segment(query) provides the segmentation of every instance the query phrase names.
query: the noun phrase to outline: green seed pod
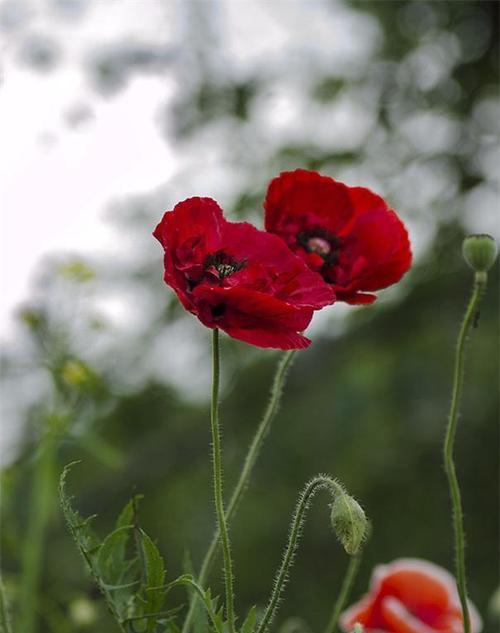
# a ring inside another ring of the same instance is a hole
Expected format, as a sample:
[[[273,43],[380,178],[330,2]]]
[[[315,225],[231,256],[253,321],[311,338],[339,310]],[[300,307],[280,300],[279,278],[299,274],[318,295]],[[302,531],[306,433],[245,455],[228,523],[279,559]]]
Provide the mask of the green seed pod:
[[[367,535],[368,527],[368,521],[362,508],[354,498],[345,493],[337,494],[331,510],[331,524],[339,540],[348,554],[353,555],[357,554],[361,546]]]
[[[464,258],[470,267],[475,271],[481,273],[486,273],[493,265],[497,256],[498,249],[495,241],[493,237],[487,234],[474,234],[466,237],[463,242],[462,250]]]

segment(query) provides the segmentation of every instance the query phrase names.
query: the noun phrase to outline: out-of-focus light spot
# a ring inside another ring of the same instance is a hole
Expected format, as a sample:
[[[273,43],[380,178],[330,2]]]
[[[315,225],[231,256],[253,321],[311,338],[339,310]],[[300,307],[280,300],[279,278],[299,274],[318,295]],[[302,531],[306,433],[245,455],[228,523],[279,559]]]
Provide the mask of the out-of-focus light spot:
[[[465,211],[464,220],[466,227],[470,233],[486,233],[492,235],[496,240],[500,240],[500,217],[499,212],[500,188],[487,184],[481,184],[466,194],[464,201],[464,207]]]
[[[260,66],[265,73],[269,59],[285,48],[288,52],[287,71],[290,68],[288,64],[300,64],[300,60],[314,53],[315,62],[331,69],[333,65],[343,69],[348,73],[351,66],[367,61],[376,51],[382,40],[380,28],[376,20],[366,13],[346,9],[339,4],[333,7],[326,3],[305,3],[300,0],[289,0],[285,3],[281,2],[270,3],[263,0],[258,0],[245,4],[245,11],[240,11],[240,5],[230,0],[225,0],[224,5],[228,54],[236,65],[241,67]],[[298,32],[302,35],[299,39],[295,36]],[[247,28],[250,22],[253,29]],[[352,37],[352,33],[356,33],[356,38]]]
[[[413,51],[399,70],[400,75],[407,73],[411,73],[411,78],[419,89],[423,91],[427,91],[432,89],[449,76],[452,65],[450,58],[444,50],[435,43],[423,45]]]
[[[193,316],[192,318],[183,318],[171,324],[160,333],[155,339],[155,344],[148,356],[147,363],[148,371],[158,379],[172,386],[191,402],[196,401],[205,401],[209,392],[210,379],[209,340],[209,331],[200,324]],[[178,351],[182,347],[182,354]]]
[[[417,152],[424,154],[433,154],[446,152],[453,148],[458,141],[460,132],[460,127],[458,122],[449,115],[430,111],[424,111],[422,112],[417,112],[400,122],[399,129],[401,133],[413,146]]]
[[[478,150],[474,158],[473,162],[476,168],[476,173],[491,181],[499,183],[500,177],[500,146],[496,142],[491,142]]]
[[[477,3],[473,10],[461,21],[454,27],[454,31],[459,39],[461,47],[461,57],[464,62],[471,62],[477,60],[487,51],[490,41],[493,26],[488,17],[481,8],[481,3]]]
[[[405,208],[429,214],[433,223],[442,218],[442,213],[446,213],[450,209],[450,205],[439,206],[439,202],[452,199],[456,194],[458,189],[457,174],[452,165],[445,159],[436,159],[423,162],[419,160],[413,162],[407,167],[394,176],[391,182],[391,187],[397,202],[397,208]]]
[[[480,138],[486,136],[500,135],[500,103],[498,99],[493,97],[486,97],[482,99],[474,106],[472,114],[472,123],[474,133]]]
[[[440,20],[440,16],[433,5],[425,2],[416,1],[404,4],[398,13],[398,20],[401,30],[410,37],[417,39],[426,33],[439,26]]]

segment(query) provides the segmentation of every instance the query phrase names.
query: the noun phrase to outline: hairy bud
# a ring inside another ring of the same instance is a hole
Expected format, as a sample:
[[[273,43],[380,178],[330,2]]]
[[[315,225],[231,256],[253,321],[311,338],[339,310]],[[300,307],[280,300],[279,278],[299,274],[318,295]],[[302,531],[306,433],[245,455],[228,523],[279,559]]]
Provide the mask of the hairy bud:
[[[368,527],[368,521],[363,510],[356,500],[344,492],[337,495],[331,509],[331,524],[339,540],[348,554],[353,555],[357,554],[361,546],[367,535]]]

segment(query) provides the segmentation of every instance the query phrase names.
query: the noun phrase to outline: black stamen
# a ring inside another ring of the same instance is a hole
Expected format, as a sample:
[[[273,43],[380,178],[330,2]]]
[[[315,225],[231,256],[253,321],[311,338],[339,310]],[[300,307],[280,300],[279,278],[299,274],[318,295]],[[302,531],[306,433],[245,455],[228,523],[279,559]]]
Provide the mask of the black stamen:
[[[223,279],[242,269],[247,265],[245,260],[238,262],[221,250],[207,256],[204,265],[205,269],[214,268],[217,272],[220,279]]]

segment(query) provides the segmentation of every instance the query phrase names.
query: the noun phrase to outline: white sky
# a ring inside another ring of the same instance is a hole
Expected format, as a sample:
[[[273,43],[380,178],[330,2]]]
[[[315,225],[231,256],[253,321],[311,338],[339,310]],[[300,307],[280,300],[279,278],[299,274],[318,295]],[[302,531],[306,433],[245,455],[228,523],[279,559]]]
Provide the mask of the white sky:
[[[92,97],[91,106],[95,118],[73,128],[67,128],[63,114],[80,103],[89,103],[89,91],[81,65],[82,54],[95,39],[101,43],[132,26],[151,41],[162,28],[158,13],[161,3],[150,3],[147,11],[137,11],[138,3],[120,3],[120,11],[111,4],[98,3],[87,18],[71,24],[58,25],[65,31],[65,64],[49,74],[37,74],[19,65],[16,59],[18,52],[17,41],[13,40],[3,47],[3,81],[0,100],[0,203],[1,213],[0,236],[0,282],[2,297],[0,312],[1,337],[5,340],[12,334],[12,314],[15,306],[28,297],[30,279],[43,255],[51,252],[111,250],[114,236],[102,218],[106,204],[117,197],[150,190],[171,176],[173,165],[171,152],[155,126],[155,112],[173,88],[164,78],[152,77],[133,78],[125,89],[112,98]],[[34,23],[43,27],[47,19],[38,2],[32,2],[31,9],[36,12]],[[52,19],[50,26],[52,33],[57,26]]]

